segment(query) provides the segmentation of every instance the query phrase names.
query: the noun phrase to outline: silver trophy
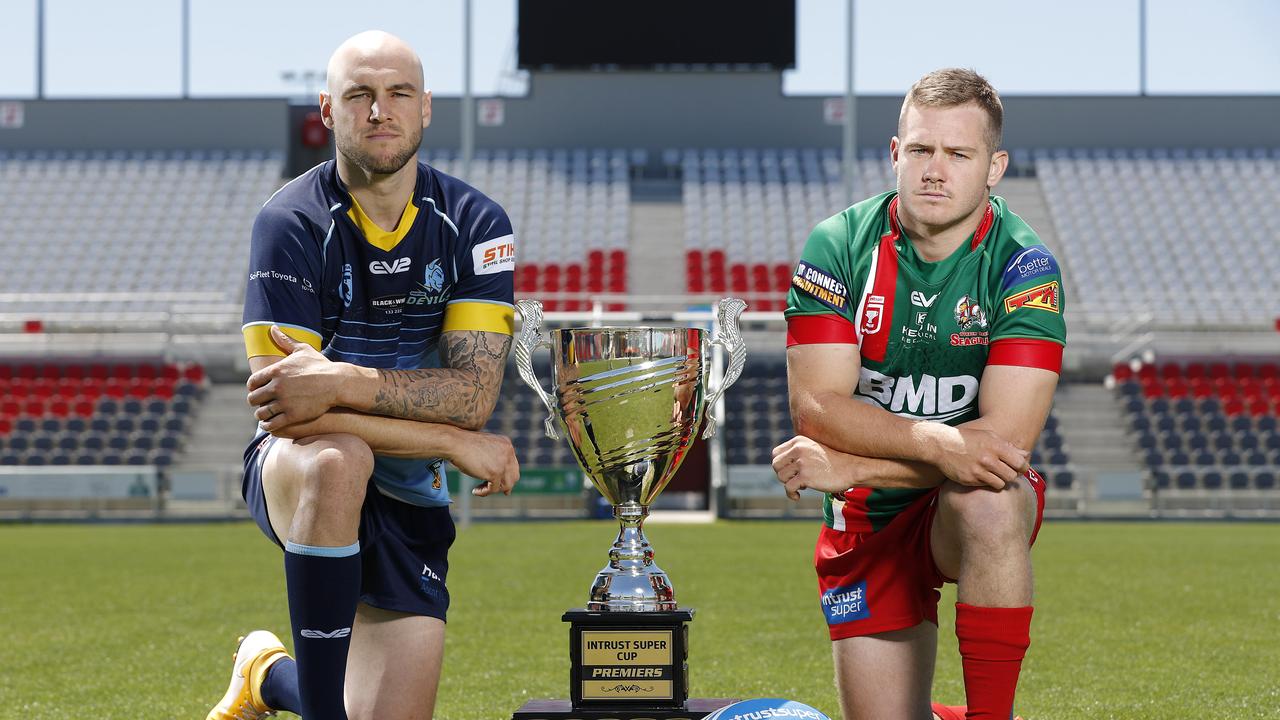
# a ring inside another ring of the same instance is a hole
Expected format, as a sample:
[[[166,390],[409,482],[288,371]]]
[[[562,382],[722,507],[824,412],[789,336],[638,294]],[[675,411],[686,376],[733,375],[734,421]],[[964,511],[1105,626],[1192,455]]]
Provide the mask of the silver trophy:
[[[609,562],[593,581],[587,608],[594,611],[665,611],[678,609],[667,575],[653,561],[653,552],[641,529],[650,506],[675,474],[690,447],[705,413],[708,417],[702,438],[714,436],[717,420],[709,413],[725,390],[739,378],[747,355],[737,322],[747,303],[728,297],[720,302],[714,339],[703,329],[687,327],[615,327],[558,329],[542,336],[542,304],[532,299],[518,302],[523,321],[515,349],[517,367],[523,380],[538,393],[549,414],[544,425],[547,436],[557,440],[563,433],[587,476],[612,507],[622,527],[609,553]],[[533,369],[532,352],[544,345],[551,349],[554,392],[545,391]],[[710,350],[717,345],[728,352],[727,364],[720,386],[708,393],[711,382]]]

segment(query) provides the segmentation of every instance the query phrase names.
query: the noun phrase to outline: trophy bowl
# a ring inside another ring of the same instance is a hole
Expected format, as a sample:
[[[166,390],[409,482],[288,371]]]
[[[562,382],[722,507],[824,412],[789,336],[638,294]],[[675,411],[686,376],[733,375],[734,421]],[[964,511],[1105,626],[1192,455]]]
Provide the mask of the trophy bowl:
[[[737,324],[746,304],[731,297],[720,302],[715,338],[704,329],[689,327],[609,327],[556,329],[542,337],[542,306],[534,299],[518,302],[523,322],[515,350],[518,372],[537,393],[548,411],[545,427],[549,438],[565,437],[582,469],[612,507],[621,527],[606,564],[592,583],[588,610],[661,611],[677,609],[668,576],[653,562],[653,552],[641,529],[649,508],[676,473],[706,416],[704,439],[713,436],[716,422],[709,412],[724,391],[740,376],[745,359],[745,348]],[[533,369],[532,353],[543,345],[550,348],[553,391],[545,392]],[[718,346],[728,350],[728,363],[720,386],[711,391],[711,349]]]

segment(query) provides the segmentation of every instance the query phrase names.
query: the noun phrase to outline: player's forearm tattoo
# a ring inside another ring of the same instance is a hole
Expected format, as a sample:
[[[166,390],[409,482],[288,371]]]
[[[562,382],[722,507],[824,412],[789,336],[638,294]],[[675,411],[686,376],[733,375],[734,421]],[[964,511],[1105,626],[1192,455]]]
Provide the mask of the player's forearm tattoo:
[[[382,385],[375,397],[372,411],[377,414],[427,422],[442,422],[468,428],[478,428],[486,422],[495,405],[512,339],[498,333],[472,332],[448,332],[442,336],[439,351],[443,367],[439,369],[409,370],[378,370]]]

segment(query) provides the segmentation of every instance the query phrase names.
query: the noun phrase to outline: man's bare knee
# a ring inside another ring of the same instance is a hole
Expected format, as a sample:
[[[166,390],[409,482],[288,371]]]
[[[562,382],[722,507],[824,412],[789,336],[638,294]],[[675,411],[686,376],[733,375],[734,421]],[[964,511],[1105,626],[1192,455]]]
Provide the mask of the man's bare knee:
[[[961,541],[976,541],[984,544],[999,544],[1018,540],[1025,541],[1029,536],[1030,531],[1027,494],[1033,492],[1024,479],[1019,480],[1000,491],[966,487],[947,482],[939,496],[939,510],[944,515],[946,524],[953,528]]]
[[[374,457],[368,445],[355,435],[335,434],[315,439],[316,447],[314,454],[303,469],[304,494],[307,490],[338,495],[357,494],[362,496],[373,469]]]
[[[300,485],[296,512],[289,530],[290,539],[305,544],[351,543],[358,531],[360,511],[373,467],[373,453],[364,441],[352,435],[334,434],[309,439],[297,445],[309,452],[301,461]]]

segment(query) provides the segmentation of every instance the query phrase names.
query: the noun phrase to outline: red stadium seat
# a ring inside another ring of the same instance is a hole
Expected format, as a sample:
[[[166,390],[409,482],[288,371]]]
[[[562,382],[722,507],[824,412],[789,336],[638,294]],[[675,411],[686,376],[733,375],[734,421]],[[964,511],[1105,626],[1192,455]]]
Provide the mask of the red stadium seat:
[[[192,364],[184,368],[182,376],[185,380],[194,383],[202,383],[205,378],[205,374],[203,366],[196,364]]]
[[[5,364],[0,364],[0,378],[9,379],[14,377],[14,370],[13,366]]]
[[[36,365],[25,364],[18,367],[14,376],[27,380],[35,380],[39,375],[39,370]]]
[[[57,380],[44,377],[40,377],[30,382],[28,386],[28,393],[32,396],[46,399],[51,397],[56,393],[57,387]]]
[[[1234,365],[1232,372],[1233,377],[1238,379],[1251,378],[1255,377],[1254,366],[1249,363],[1239,362]]]
[[[1207,377],[1207,368],[1203,363],[1197,362],[1192,362],[1187,364],[1183,374],[1190,378],[1202,378]]]
[[[97,379],[104,380],[110,376],[110,371],[107,365],[98,363],[89,366],[88,371],[89,376]]]
[[[586,288],[588,292],[593,293],[603,292],[605,285],[605,276],[602,270],[595,268],[589,268],[586,279]]]
[[[1266,379],[1276,379],[1280,378],[1280,364],[1267,362],[1260,364],[1257,369],[1257,374],[1259,378]]]
[[[1137,372],[1138,377],[1145,380],[1153,379],[1158,376],[1158,371],[1155,365],[1147,364],[1143,364]]]
[[[7,435],[11,432],[13,427],[11,421],[6,417],[0,417],[0,435]]]
[[[22,415],[30,417],[42,417],[45,413],[46,409],[44,400],[40,399],[29,399],[22,404]]]
[[[1245,410],[1244,404],[1238,399],[1233,398],[1228,400],[1224,403],[1223,410],[1227,416],[1234,416],[1243,414]]]
[[[176,364],[170,363],[166,363],[161,370],[161,377],[171,380],[178,380],[181,376],[180,368]]]
[[[596,268],[603,272],[605,265],[605,254],[602,250],[594,249],[587,253],[588,268]]]
[[[47,413],[55,417],[64,418],[71,414],[71,405],[64,399],[55,399],[47,405]]]
[[[1112,375],[1117,382],[1124,382],[1134,377],[1134,373],[1127,363],[1118,363],[1113,366]]]
[[[19,401],[11,398],[0,402],[0,418],[15,418],[21,415],[21,405]]]
[[[793,274],[790,266],[786,264],[776,264],[773,266],[774,286],[775,290],[783,292],[787,291],[790,287]]]
[[[1255,399],[1247,404],[1248,413],[1252,416],[1257,417],[1271,415],[1271,405],[1264,399]]]
[[[1182,368],[1178,363],[1168,362],[1160,366],[1159,371],[1160,376],[1166,379],[1177,378],[1181,377],[1183,373]]]
[[[1230,371],[1227,364],[1219,362],[1210,364],[1208,368],[1209,377],[1216,379],[1224,378],[1230,376]]]
[[[89,400],[80,400],[73,405],[73,410],[76,415],[83,418],[88,418],[93,416],[95,412],[96,403]]]

